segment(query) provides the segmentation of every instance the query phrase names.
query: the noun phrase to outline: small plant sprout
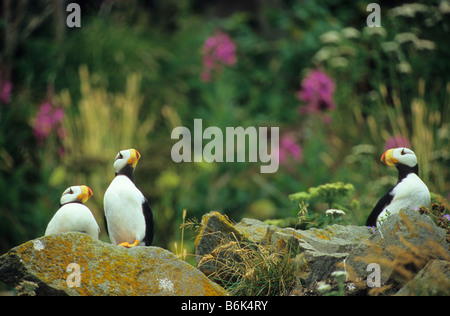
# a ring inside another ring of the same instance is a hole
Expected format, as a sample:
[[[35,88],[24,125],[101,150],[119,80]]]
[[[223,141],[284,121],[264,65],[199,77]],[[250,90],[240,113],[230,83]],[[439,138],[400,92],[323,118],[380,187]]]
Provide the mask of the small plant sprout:
[[[298,221],[298,225],[299,225],[304,222],[306,222],[308,218],[307,216],[308,212],[308,208],[309,204],[303,201],[299,203],[299,209],[300,209],[297,215]]]
[[[181,259],[186,260],[187,252],[185,248],[184,250],[184,231],[186,226],[187,228],[186,217],[187,211],[188,210],[184,209],[182,215],[182,225],[180,226],[181,230],[181,233],[180,250],[178,250],[178,245],[176,241],[174,244],[176,255],[179,258],[183,258]]]

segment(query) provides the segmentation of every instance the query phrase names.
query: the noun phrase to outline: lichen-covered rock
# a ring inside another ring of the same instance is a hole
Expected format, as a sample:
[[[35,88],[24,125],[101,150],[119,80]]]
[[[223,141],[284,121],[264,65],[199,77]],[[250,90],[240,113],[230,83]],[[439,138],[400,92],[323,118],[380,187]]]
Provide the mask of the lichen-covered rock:
[[[239,242],[254,243],[265,247],[272,252],[282,252],[291,251],[294,257],[296,253],[302,256],[297,261],[301,267],[299,277],[303,284],[310,284],[315,281],[322,280],[330,276],[333,271],[337,270],[336,264],[341,263],[358,244],[361,240],[371,237],[370,231],[365,227],[333,225],[323,229],[297,230],[290,228],[281,228],[253,219],[244,218],[240,222],[233,226],[226,217],[216,212],[205,214],[202,220],[203,228],[197,237],[206,247],[197,247],[196,251],[198,268],[208,275],[220,269],[220,263],[227,261],[222,257],[236,254],[229,251],[228,242]],[[231,234],[232,238],[228,238]]]
[[[414,295],[419,296],[450,296],[450,261],[438,260],[434,259],[429,262],[420,272],[399,291],[396,295],[403,296],[410,296]]]
[[[210,212],[203,216],[201,221],[202,227],[194,243],[195,244],[196,258],[198,267],[204,274],[208,275],[212,273],[216,268],[215,264],[211,261],[201,261],[204,256],[213,252],[220,244],[222,240],[242,241],[244,237],[234,226],[227,217],[217,212]]]
[[[388,219],[384,222],[370,238],[360,244],[351,252],[346,261],[348,269],[351,273],[351,279],[359,279],[366,280],[368,276],[372,271],[366,267],[372,263],[379,265],[381,272],[381,278],[380,282],[382,286],[393,284],[400,286],[409,280],[427,264],[431,259],[439,259],[450,260],[449,245],[446,240],[446,231],[436,226],[430,217],[416,210],[408,208],[400,211],[399,213],[390,215]]]
[[[12,249],[7,253],[0,257],[0,280],[16,288],[19,294],[30,295],[181,295],[223,295],[227,294],[222,288],[205,277],[200,271],[181,260],[168,251],[158,247],[134,247],[129,249],[95,240],[86,234],[78,233],[64,233],[44,237],[29,241]]]
[[[202,223],[207,225],[207,229],[203,229],[197,238],[209,247],[203,247],[204,252],[197,252],[199,269],[207,274],[224,275],[225,265],[231,267],[235,264],[242,266],[244,250],[249,248],[280,256],[287,255],[296,265],[296,277],[301,283],[299,292],[306,293],[304,289],[313,288],[320,281],[328,282],[334,271],[340,270],[345,272],[348,289],[346,293],[350,295],[359,295],[383,293],[394,294],[407,283],[411,285],[398,294],[411,293],[410,289],[418,283],[408,283],[417,276],[427,276],[433,271],[443,278],[448,278],[448,264],[450,257],[449,238],[446,231],[438,227],[429,216],[412,209],[405,209],[396,214],[391,215],[373,235],[366,226],[350,226],[332,225],[322,229],[296,230],[292,228],[281,228],[253,219],[244,219],[235,226],[224,216],[216,212],[206,214]],[[436,288],[431,281],[424,285],[429,293],[445,291],[445,286]],[[422,270],[431,260],[438,260],[433,269]],[[252,273],[252,269],[240,273],[245,276]],[[374,272],[374,266],[380,268],[379,274]],[[430,276],[427,280],[433,280]],[[208,268],[203,269],[202,265]]]
[[[305,231],[296,231],[302,236],[298,239],[299,247],[299,257],[297,261],[300,267],[299,272],[299,277],[303,285],[309,285],[316,281],[324,280],[330,276],[333,271],[340,270],[344,270],[344,263],[350,252],[358,246],[361,241],[369,237],[370,234],[366,227],[348,225],[350,226],[333,225],[322,229],[312,229]]]

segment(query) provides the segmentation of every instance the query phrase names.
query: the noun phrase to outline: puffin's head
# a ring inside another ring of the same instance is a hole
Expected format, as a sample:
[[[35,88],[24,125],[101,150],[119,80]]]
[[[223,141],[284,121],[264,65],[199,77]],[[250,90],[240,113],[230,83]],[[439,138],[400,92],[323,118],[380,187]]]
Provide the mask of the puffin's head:
[[[139,152],[137,150],[133,149],[126,149],[128,150],[123,150],[118,153],[115,158],[114,165],[114,169],[116,173],[118,173],[122,170],[128,166],[134,169],[138,162],[141,156]]]
[[[85,185],[81,185],[79,186],[72,186],[66,189],[63,193],[60,200],[60,204],[62,205],[73,202],[85,203],[93,194],[92,190],[87,186]]]
[[[393,166],[404,165],[412,168],[417,166],[417,158],[414,152],[410,149],[403,147],[398,148],[390,149],[383,153],[381,160],[384,163],[389,166]]]

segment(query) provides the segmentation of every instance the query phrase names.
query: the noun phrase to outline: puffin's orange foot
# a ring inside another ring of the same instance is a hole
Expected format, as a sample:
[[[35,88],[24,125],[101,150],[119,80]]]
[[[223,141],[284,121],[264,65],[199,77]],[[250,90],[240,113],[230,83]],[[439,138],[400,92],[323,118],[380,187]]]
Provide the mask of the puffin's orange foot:
[[[128,248],[134,247],[138,245],[140,243],[139,240],[134,240],[136,241],[132,244],[127,243],[129,242],[124,242],[117,245],[122,246]]]

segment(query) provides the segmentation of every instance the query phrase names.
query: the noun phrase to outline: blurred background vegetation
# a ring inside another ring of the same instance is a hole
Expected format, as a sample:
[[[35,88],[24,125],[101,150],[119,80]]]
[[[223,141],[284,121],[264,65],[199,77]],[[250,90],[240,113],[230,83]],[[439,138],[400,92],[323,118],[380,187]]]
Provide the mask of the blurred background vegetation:
[[[363,225],[374,204],[396,180],[397,171],[380,163],[380,156],[388,147],[406,145],[416,151],[420,164],[420,174],[436,200],[444,202],[450,198],[449,184],[450,6],[449,0],[424,0],[406,4],[398,0],[381,4],[381,28],[367,28],[366,23],[368,1],[308,0],[227,1],[223,0],[122,0],[76,1],[81,7],[81,28],[68,28],[66,6],[72,1],[52,0],[3,0],[1,9],[0,100],[0,254],[25,241],[43,235],[48,222],[58,208],[61,193],[70,185],[85,184],[93,188],[94,196],[87,202],[102,229],[101,239],[108,241],[103,224],[103,195],[114,175],[113,160],[119,149],[134,148],[143,154],[135,173],[137,185],[152,204],[156,225],[154,244],[179,253],[183,209],[187,211],[186,220],[197,218],[212,210],[222,211],[235,221],[245,217],[276,220],[294,218],[301,211],[303,228],[331,224],[325,212],[330,207],[340,207],[347,213],[339,218],[339,223]],[[180,125],[193,130],[193,118],[203,118],[203,127],[216,126],[224,130],[226,126],[280,126],[279,171],[272,174],[260,174],[260,163],[174,163],[169,155],[176,140],[170,140],[171,130]],[[338,182],[346,189],[333,199],[323,184]],[[188,254],[193,254],[193,232],[186,231],[183,246]],[[311,201],[289,200],[289,194],[305,192],[302,196],[327,196]]]

